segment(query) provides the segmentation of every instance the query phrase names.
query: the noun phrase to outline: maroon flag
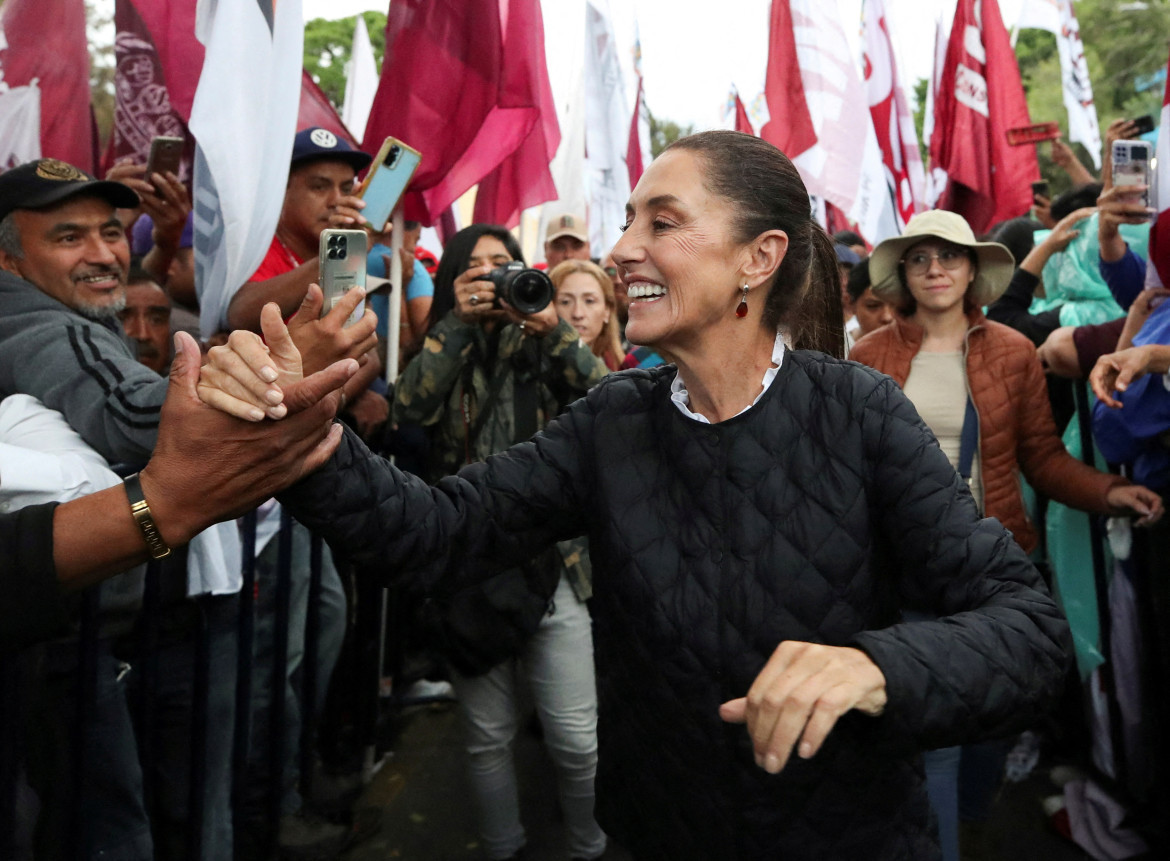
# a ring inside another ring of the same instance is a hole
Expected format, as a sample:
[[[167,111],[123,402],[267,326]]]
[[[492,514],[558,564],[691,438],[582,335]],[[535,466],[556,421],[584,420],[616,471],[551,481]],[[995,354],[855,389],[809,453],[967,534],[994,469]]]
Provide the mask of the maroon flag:
[[[1152,287],[1170,285],[1170,169],[1159,169],[1154,179],[1156,204],[1159,209],[1155,223],[1151,229],[1148,252],[1147,286]],[[1160,120],[1156,154],[1158,166],[1170,165],[1170,77],[1168,77]],[[1106,158],[1111,157],[1111,153],[1105,153]]]
[[[817,143],[817,136],[805,98],[789,0],[773,0],[771,7],[768,55],[765,84],[765,98],[770,119],[760,130],[760,137],[775,145],[792,160]]]
[[[523,144],[541,120],[538,106],[519,104],[509,84],[519,89],[515,65],[529,66],[531,52],[520,49],[518,59],[504,56],[504,31],[499,0],[396,0],[389,8],[386,32],[386,50],[380,80],[363,141],[363,149],[375,152],[385,136],[392,135],[421,151],[423,158],[405,197],[405,217],[431,225],[456,199],[498,167]],[[512,14],[522,15],[535,0],[508,3]]]
[[[297,126],[298,132],[314,126],[327,129],[356,148],[360,148],[359,144],[346,127],[328,98],[307,71],[302,71],[302,85]]]
[[[504,75],[498,106],[516,114],[512,122],[518,125],[531,123],[530,130],[517,147],[490,174],[480,180],[473,217],[476,222],[501,224],[512,227],[518,224],[522,210],[559,197],[549,166],[561,139],[552,91],[547,72],[542,15],[539,0],[508,0],[504,41]]]
[[[748,134],[755,135],[755,131],[752,126],[750,119],[743,103],[737,91],[734,91],[734,107],[735,115],[734,130]]]
[[[643,119],[642,114],[644,110],[643,99],[643,91],[644,87],[641,75],[639,75],[637,93],[631,121],[626,160],[631,190],[635,187],[645,169],[642,152],[642,143],[640,129]]]
[[[8,0],[0,9],[0,95],[19,94],[23,105],[39,108],[40,155],[59,159],[91,172],[96,168],[97,145],[90,99],[89,76],[89,54],[85,28],[85,8],[83,0]],[[0,129],[15,120],[7,114],[17,100],[4,98],[0,105]],[[15,153],[0,152],[0,170],[7,166]],[[22,111],[20,116],[27,117],[29,113]]]
[[[124,158],[130,158],[141,165],[147,162],[152,139],[156,136],[182,137],[188,139],[180,175],[188,180],[194,152],[194,144],[183,118],[173,106],[167,81],[153,35],[132,0],[117,0],[115,11],[116,42],[115,105],[113,131],[103,159],[104,169]],[[150,0],[138,0],[139,5],[159,13]],[[195,42],[193,28],[189,40]]]
[[[995,0],[959,0],[948,46],[946,59],[934,105],[934,128],[930,147],[932,167],[942,168],[949,180],[938,207],[962,214],[978,235],[996,222],[1025,214],[1033,203],[1030,183],[1040,178],[1034,146],[1010,147],[1006,138],[1006,129],[1030,124],[1025,95],[1014,53]]]
[[[132,6],[143,24],[156,51],[158,65],[171,107],[184,123],[189,121],[193,102],[203,64],[204,46],[196,39],[195,28],[197,0],[117,0],[117,10],[123,12],[124,7]],[[242,71],[240,85],[247,86],[247,74]]]

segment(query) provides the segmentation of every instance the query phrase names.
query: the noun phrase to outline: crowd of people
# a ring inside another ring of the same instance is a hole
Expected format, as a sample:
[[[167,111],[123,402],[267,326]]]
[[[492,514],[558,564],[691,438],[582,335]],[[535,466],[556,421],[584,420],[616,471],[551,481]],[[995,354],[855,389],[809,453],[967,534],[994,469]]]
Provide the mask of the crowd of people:
[[[122,162],[101,181],[51,158],[0,173],[0,546],[14,599],[0,607],[0,682],[20,698],[0,716],[21,750],[4,749],[0,846],[14,858],[330,858],[369,835],[357,767],[330,761],[314,737],[354,626],[357,584],[388,584],[426,677],[444,679],[462,717],[469,787],[485,859],[523,858],[526,842],[512,748],[533,707],[555,771],[567,857],[586,860],[624,850],[637,859],[970,858],[1011,751],[1038,737],[1130,812],[1121,843],[1164,848],[1163,741],[1140,720],[1170,716],[1170,655],[1157,624],[1170,617],[1169,592],[1152,576],[1170,533],[1163,524],[1170,355],[1165,290],[1144,290],[1150,213],[1138,195],[1065,160],[1073,189],[978,238],[958,213],[925,211],[876,248],[852,231],[830,236],[814,222],[797,168],[771,144],[738,132],[705,132],[675,141],[650,165],[630,197],[624,234],[612,249],[591,248],[585,216],[560,212],[549,218],[542,251],[548,302],[526,314],[500,298],[499,267],[527,261],[511,230],[477,223],[449,235],[437,259],[418,244],[421,224],[369,225],[354,187],[372,159],[322,128],[296,134],[280,221],[260,267],[235,293],[215,335],[198,344],[190,194],[177,176]],[[379,286],[401,254],[402,289],[353,290],[324,314],[316,254],[324,228],[365,228],[372,237],[365,270]],[[1108,517],[1113,588],[1093,595],[1112,639],[1098,645],[1069,612]],[[399,378],[384,380],[390,303],[400,303]],[[80,634],[79,594],[96,595],[97,636]],[[153,591],[155,636],[142,654],[143,594]],[[1101,699],[1122,703],[1124,726],[1102,722]],[[144,727],[133,704],[151,696],[154,726]],[[189,739],[200,721],[215,728],[192,754]],[[278,700],[283,718],[275,741],[267,717]],[[259,669],[241,686],[236,669],[250,661]],[[1103,653],[1110,683],[1091,675]],[[1094,462],[1088,420],[1105,459]],[[313,535],[331,547],[316,562]]]

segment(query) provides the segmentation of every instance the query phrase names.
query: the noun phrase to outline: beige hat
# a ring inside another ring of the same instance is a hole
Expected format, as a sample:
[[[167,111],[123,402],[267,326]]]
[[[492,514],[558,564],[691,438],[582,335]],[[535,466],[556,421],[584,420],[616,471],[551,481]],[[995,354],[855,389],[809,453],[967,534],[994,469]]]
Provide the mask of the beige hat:
[[[547,225],[545,243],[551,242],[563,236],[571,236],[588,245],[589,239],[585,218],[569,212],[552,218]]]
[[[869,273],[874,294],[886,301],[900,304],[908,295],[898,274],[903,256],[909,248],[930,237],[975,250],[978,274],[969,289],[972,298],[979,306],[985,306],[995,301],[1004,293],[1014,272],[1016,263],[1010,251],[1002,244],[990,242],[978,242],[970,226],[962,216],[945,210],[932,210],[914,216],[907,225],[903,235],[885,240],[876,247],[869,258]]]

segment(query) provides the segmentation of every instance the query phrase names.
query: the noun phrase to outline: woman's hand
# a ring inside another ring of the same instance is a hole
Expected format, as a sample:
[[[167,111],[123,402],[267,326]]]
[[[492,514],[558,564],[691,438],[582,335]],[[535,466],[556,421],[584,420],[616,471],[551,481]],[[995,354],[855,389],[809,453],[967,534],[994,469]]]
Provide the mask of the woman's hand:
[[[201,372],[198,388],[199,397],[204,403],[242,419],[259,422],[266,417],[278,419],[287,414],[289,407],[284,401],[285,389],[295,385],[303,376],[301,357],[275,303],[269,303],[261,310],[261,326],[265,337],[246,330],[235,330],[230,334],[226,345],[211,348]]]
[[[461,274],[454,280],[455,306],[455,315],[464,323],[470,325],[479,325],[484,322],[497,320],[504,316],[504,312],[494,306],[495,298],[495,287],[492,282],[480,279],[495,268],[489,265],[470,268]]]
[[[1170,363],[1170,347],[1158,345],[1145,345],[1138,347],[1133,347],[1100,357],[1089,376],[1090,385],[1097,398],[1111,408],[1120,409],[1123,405],[1121,401],[1113,396],[1115,392],[1125,392],[1134,379],[1148,373],[1166,373]]]
[[[757,764],[773,775],[784,768],[799,738],[799,756],[806,759],[815,755],[840,716],[853,709],[872,715],[879,715],[887,703],[884,674],[865,653],[855,648],[830,646],[786,640],[780,644],[754,682],[746,697],[729,701],[720,706],[720,718],[731,723],[746,723],[753,742]]]
[[[524,315],[508,305],[504,304],[508,319],[517,325],[527,334],[542,338],[559,326],[560,318],[556,311],[555,304],[550,302],[542,311],[529,315]]]
[[[1147,526],[1159,520],[1163,514],[1163,501],[1159,495],[1146,487],[1138,485],[1118,485],[1110,489],[1106,497],[1107,503],[1117,515],[1138,515],[1135,526]]]

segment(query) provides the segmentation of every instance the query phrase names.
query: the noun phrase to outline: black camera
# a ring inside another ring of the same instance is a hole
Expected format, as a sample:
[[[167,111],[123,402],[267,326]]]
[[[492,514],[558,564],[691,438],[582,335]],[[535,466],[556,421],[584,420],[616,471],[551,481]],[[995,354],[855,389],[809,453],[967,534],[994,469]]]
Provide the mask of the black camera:
[[[540,270],[528,268],[521,261],[513,261],[495,269],[483,276],[483,280],[490,281],[495,287],[495,306],[500,307],[501,299],[520,313],[527,316],[544,310],[553,301],[555,289],[549,277]]]

